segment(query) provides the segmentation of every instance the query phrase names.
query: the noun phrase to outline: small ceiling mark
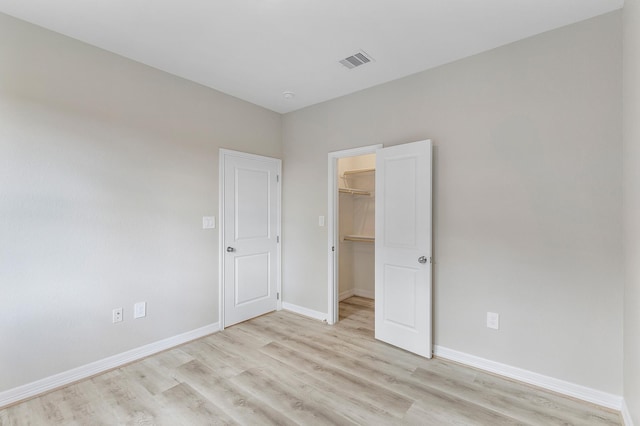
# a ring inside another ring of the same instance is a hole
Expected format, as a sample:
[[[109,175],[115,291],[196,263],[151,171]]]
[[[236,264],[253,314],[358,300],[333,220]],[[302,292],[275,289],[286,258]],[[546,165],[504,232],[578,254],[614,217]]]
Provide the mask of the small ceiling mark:
[[[373,61],[373,58],[363,51],[361,50],[346,58],[339,61],[340,64],[349,69],[352,69],[365,64]]]

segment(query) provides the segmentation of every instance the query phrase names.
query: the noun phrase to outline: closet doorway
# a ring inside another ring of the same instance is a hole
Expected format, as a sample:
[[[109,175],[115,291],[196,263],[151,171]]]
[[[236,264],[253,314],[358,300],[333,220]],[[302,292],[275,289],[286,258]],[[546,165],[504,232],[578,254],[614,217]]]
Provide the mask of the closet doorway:
[[[373,282],[374,290],[375,317],[374,332],[377,339],[428,358],[432,356],[432,146],[430,139],[382,148],[369,147],[329,154],[329,297],[328,322],[333,324],[339,321],[338,303],[340,298],[355,294],[369,295],[367,282]],[[357,259],[364,259],[374,250],[354,249],[353,244],[370,244],[375,241],[373,263],[373,280],[368,277],[366,265],[355,265]],[[366,154],[375,154],[375,170],[370,167],[370,157]],[[341,204],[352,206],[341,212]],[[350,268],[344,270],[341,264],[351,264]],[[349,159],[341,164],[342,158],[361,157]],[[368,173],[376,179],[369,182]],[[372,220],[366,219],[370,212]],[[371,234],[372,223],[375,230]]]
[[[373,300],[375,293],[375,258],[374,254],[375,226],[375,153],[383,145],[377,145],[361,148],[329,153],[329,248],[329,323],[333,324],[339,321],[339,302],[353,296],[358,296]]]
[[[355,297],[373,300],[375,295],[375,253],[374,249],[375,233],[375,154],[365,154],[359,156],[340,158],[338,162],[338,263],[338,298],[340,302]],[[338,320],[342,320],[344,314],[339,311]]]

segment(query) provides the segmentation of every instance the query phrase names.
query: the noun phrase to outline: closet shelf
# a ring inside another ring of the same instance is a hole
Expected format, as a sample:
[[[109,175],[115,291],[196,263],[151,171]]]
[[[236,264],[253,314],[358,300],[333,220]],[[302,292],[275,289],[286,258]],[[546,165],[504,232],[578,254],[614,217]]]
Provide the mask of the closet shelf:
[[[353,175],[356,175],[370,173],[374,173],[376,168],[368,168],[364,169],[347,170],[343,172],[342,177],[344,181],[344,187],[339,189],[339,193],[345,193],[355,195],[360,195],[371,196],[373,191],[364,189],[350,188],[349,177],[357,177]],[[361,186],[360,184],[355,186]]]
[[[345,235],[344,238],[345,241],[364,242],[366,242],[373,243],[375,240],[374,236],[358,235]]]
[[[369,191],[357,189],[347,188],[339,188],[339,192],[341,193],[345,193],[355,195],[365,195],[370,196],[371,192]]]
[[[375,172],[375,168],[366,168],[368,169],[363,169],[347,170],[343,172],[343,174],[344,176],[356,174],[366,173]]]

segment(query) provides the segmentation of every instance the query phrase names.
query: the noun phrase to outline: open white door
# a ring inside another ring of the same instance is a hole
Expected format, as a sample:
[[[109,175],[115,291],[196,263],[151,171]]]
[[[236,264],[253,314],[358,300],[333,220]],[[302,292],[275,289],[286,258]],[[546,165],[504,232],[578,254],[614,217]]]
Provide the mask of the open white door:
[[[375,257],[375,338],[428,358],[432,357],[432,267],[431,263],[432,249],[432,216],[431,205],[432,171],[432,154],[431,141],[427,140],[380,149],[376,151],[376,184],[375,219],[376,224]]]
[[[222,203],[221,222],[222,230],[221,241],[223,296],[224,327],[276,310],[278,306],[279,248],[279,197],[281,160],[225,150],[221,150]]]

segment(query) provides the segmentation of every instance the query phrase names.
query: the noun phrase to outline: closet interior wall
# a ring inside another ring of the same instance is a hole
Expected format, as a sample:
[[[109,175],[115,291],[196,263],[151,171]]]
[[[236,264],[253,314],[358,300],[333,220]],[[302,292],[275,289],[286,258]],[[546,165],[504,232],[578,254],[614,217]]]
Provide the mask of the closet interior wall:
[[[342,158],[338,160],[338,180],[340,189],[338,203],[339,245],[339,299],[343,300],[354,295],[374,299],[374,276],[375,190],[375,153],[361,156]]]

